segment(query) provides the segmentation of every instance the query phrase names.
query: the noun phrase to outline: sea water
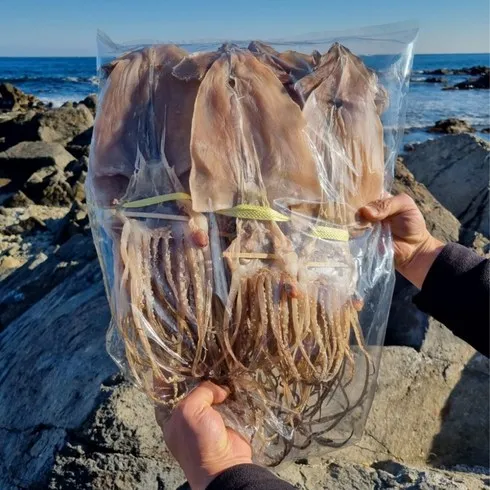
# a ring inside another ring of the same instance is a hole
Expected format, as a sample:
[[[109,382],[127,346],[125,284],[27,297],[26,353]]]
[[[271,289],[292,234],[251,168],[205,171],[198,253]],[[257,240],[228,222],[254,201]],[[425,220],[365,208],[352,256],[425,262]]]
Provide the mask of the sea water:
[[[423,80],[431,76],[423,73],[428,70],[465,68],[478,65],[490,66],[490,54],[425,54],[415,55],[407,108],[405,142],[420,141],[430,136],[424,129],[441,119],[452,117],[466,120],[478,130],[490,127],[490,90],[474,90],[460,91],[442,90],[444,86],[452,85],[470,77],[458,75],[438,75],[444,79],[445,83],[427,83]],[[79,101],[89,94],[97,91],[96,60],[92,58],[0,58],[0,82],[10,82],[28,93],[32,93],[45,102],[52,102],[55,107],[67,101]]]

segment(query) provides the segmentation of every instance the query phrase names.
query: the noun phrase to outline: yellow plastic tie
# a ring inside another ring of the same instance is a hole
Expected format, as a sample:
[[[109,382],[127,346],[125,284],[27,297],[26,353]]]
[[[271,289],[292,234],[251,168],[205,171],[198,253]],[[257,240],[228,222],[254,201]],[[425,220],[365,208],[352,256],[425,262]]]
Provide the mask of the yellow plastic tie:
[[[176,192],[178,193],[173,193],[161,195],[123,203],[122,206],[124,208],[137,208],[150,206],[170,201],[181,200],[191,200],[191,196],[189,194],[181,192]]]
[[[280,222],[289,221],[289,217],[282,214],[269,207],[249,204],[240,204],[232,208],[217,211],[217,214],[243,219],[258,220],[273,221]]]
[[[343,229],[324,226],[317,226],[312,229],[311,234],[312,237],[321,239],[338,241],[347,242],[349,239],[349,235],[348,231]]]

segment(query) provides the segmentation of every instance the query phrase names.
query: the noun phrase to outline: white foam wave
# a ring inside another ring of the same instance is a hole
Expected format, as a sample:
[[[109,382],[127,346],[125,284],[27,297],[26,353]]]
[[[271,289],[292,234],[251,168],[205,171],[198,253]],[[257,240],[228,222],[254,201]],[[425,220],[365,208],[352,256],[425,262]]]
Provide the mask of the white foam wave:
[[[39,99],[43,102],[47,104],[51,103],[54,107],[58,107],[62,106],[65,102],[72,101],[76,100],[76,97],[62,96],[40,96]]]

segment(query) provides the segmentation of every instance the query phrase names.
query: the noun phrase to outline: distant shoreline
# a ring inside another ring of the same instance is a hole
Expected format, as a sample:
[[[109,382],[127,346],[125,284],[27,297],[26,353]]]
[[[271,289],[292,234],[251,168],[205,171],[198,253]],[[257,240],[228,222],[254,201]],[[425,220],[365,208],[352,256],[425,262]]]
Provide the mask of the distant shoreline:
[[[0,55],[0,59],[96,59],[98,55],[75,55],[71,56],[43,55],[33,55],[29,56],[25,55],[18,56],[14,55]],[[477,56],[488,55],[490,58],[490,52],[476,52],[462,53],[415,53],[414,56],[416,57],[429,56]]]

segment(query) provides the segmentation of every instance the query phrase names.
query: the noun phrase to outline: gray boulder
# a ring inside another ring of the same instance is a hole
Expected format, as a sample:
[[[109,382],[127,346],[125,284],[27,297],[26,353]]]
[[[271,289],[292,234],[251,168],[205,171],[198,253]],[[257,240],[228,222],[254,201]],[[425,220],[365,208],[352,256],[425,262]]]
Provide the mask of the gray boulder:
[[[117,376],[102,386],[99,405],[79,430],[72,432],[66,440],[66,444],[56,458],[56,462],[48,478],[50,490],[66,490],[74,488],[86,489],[157,490],[162,488],[177,489],[185,480],[184,475],[167,450],[163,441],[162,433],[156,422],[153,406],[143,394]]]
[[[420,144],[405,156],[405,163],[416,179],[426,185],[435,198],[445,207],[452,212],[465,228],[480,232],[488,237],[490,232],[489,227],[489,197],[488,188],[490,153],[490,143],[469,134],[447,136]]]
[[[0,175],[8,177],[14,180],[24,180],[35,172],[44,167],[48,167],[53,166],[59,169],[62,169],[75,158],[70,153],[65,150],[63,146],[57,143],[50,143],[39,141],[24,141],[0,153]]]
[[[74,107],[62,107],[57,109],[53,109],[37,115],[31,121],[32,132],[36,135],[36,139],[48,142],[66,144],[74,138],[88,129],[94,124],[94,118],[92,113],[83,103]]]
[[[475,129],[469,124],[466,121],[453,118],[448,119],[436,121],[435,125],[428,130],[429,132],[434,133],[455,134],[468,133],[475,132]]]
[[[431,319],[424,344],[420,353],[408,347],[388,347],[383,349],[377,390],[362,440],[354,446],[340,451],[335,456],[361,463],[366,463],[394,459],[409,464],[423,465],[429,462],[436,465],[451,466],[458,464],[467,464],[471,466],[488,466],[489,444],[489,361],[474,350],[439,323]]]
[[[18,317],[41,300],[46,295],[64,281],[80,279],[75,273],[87,265],[87,263],[94,260],[96,256],[94,245],[90,236],[78,235],[70,237],[54,254],[44,257],[43,261],[32,260],[15,271],[0,284],[0,332]],[[46,309],[46,315],[50,315],[50,311]]]
[[[369,466],[361,464],[354,464],[344,461],[336,460],[322,464],[292,464],[283,470],[277,470],[278,476],[291,483],[297,488],[303,490],[374,490],[386,489],[395,490],[434,490],[438,489],[453,490],[483,489],[488,482],[486,473],[472,473],[483,470],[479,468],[466,468],[466,472],[443,471],[421,467],[412,467],[390,460]]]
[[[90,229],[90,225],[86,206],[79,201],[75,200],[66,216],[61,220],[56,232],[55,243],[60,244],[64,243],[75,235],[84,234],[91,238]]]
[[[105,352],[105,335],[110,317],[98,263],[93,260],[84,267],[68,277],[9,325],[0,335],[0,441],[0,489],[5,490],[16,490],[29,487],[46,488],[44,483],[53,466],[56,454],[64,445],[68,434],[81,426],[92,411],[100,392],[100,384],[115,372],[116,366]]]
[[[35,135],[30,124],[31,121],[37,113],[35,110],[31,109],[25,112],[17,113],[13,113],[8,117],[0,119],[0,151],[2,151],[17,144],[22,141],[32,141],[36,139]]]
[[[447,79],[440,77],[428,77],[423,81],[426,83],[446,83],[447,81]]]
[[[490,72],[487,72],[483,74],[476,78],[469,79],[459,83],[451,87],[446,88],[445,90],[459,90],[482,89],[490,89]]]
[[[71,141],[66,145],[68,151],[79,158],[88,157],[89,153],[92,135],[93,127],[91,127],[86,130],[77,136]]]
[[[71,186],[67,181],[67,177],[64,171],[53,166],[43,168],[32,174],[23,186],[23,190],[27,196],[37,204],[51,206],[70,206],[73,201],[73,190]]]
[[[97,94],[90,94],[78,104],[84,104],[86,107],[90,109],[95,117],[97,102],[98,99]]]
[[[8,83],[2,83],[0,86],[0,111],[21,111],[38,105],[42,105],[41,101],[33,95],[26,94],[16,87]]]
[[[16,190],[5,194],[0,196],[0,205],[7,208],[9,207],[13,208],[20,207],[27,207],[33,204],[33,201],[26,196],[25,193],[20,190]]]

